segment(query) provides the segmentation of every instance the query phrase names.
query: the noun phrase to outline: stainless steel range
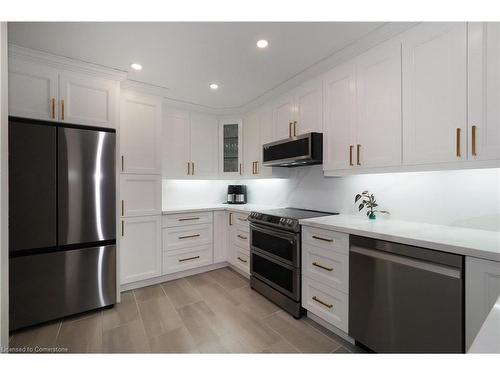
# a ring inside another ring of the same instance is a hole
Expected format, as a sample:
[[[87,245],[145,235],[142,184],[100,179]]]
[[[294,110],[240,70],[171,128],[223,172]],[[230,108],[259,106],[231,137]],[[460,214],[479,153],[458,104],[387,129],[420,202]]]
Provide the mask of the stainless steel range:
[[[249,217],[250,225],[250,271],[251,275],[250,280],[251,287],[278,305],[298,319],[302,316],[301,299],[301,227],[298,220],[337,214],[335,213],[291,208],[286,208],[266,211],[252,212]]]

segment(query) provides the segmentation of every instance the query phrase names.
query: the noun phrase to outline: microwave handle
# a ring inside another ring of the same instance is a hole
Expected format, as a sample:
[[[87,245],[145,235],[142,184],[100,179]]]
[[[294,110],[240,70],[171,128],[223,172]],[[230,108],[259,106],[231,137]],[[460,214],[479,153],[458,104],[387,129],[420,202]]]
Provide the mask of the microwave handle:
[[[277,229],[269,229],[263,226],[257,224],[251,223],[250,225],[250,229],[254,229],[266,234],[282,238],[289,240],[296,241],[299,234],[300,233],[295,233],[287,232]]]

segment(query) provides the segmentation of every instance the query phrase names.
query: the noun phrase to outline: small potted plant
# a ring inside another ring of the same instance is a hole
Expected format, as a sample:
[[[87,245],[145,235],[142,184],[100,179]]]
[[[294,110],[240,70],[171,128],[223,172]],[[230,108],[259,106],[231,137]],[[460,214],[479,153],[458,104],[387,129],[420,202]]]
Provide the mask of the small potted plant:
[[[376,219],[375,212],[383,213],[385,214],[389,214],[389,211],[385,210],[379,210],[375,209],[378,205],[375,198],[373,194],[369,193],[369,191],[364,191],[360,194],[356,194],[355,199],[355,203],[360,202],[358,207],[358,211],[360,211],[366,207],[367,209],[366,215],[372,220]]]

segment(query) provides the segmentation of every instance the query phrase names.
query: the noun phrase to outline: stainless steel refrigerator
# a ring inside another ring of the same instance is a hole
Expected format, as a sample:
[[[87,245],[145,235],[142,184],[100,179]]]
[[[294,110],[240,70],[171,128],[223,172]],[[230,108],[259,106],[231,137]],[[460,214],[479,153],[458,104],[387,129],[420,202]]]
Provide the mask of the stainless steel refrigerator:
[[[115,130],[104,129],[10,117],[9,122],[9,288],[10,331],[16,329],[113,304],[116,300],[115,139]]]

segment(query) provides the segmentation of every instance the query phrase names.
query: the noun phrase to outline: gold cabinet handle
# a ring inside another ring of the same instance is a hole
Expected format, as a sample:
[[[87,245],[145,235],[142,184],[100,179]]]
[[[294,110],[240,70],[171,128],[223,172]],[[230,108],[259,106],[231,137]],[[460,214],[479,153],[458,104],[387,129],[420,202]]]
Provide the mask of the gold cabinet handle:
[[[333,268],[327,267],[320,264],[316,262],[313,262],[312,265],[322,269],[326,270],[330,272],[333,271]]]
[[[124,235],[124,220],[121,220],[121,234],[123,238]]]
[[[361,165],[360,158],[360,153],[361,145],[359,144],[357,144],[357,151],[356,149],[357,155],[357,165],[359,166]]]
[[[190,175],[190,162],[187,162],[187,175]]]
[[[193,257],[186,258],[182,259],[179,259],[178,262],[182,262],[196,259],[200,258],[200,256],[195,256]]]
[[[123,173],[124,169],[124,155],[122,155],[121,158],[121,170]]]
[[[51,118],[54,119],[55,119],[55,98],[52,98],[51,101]]]
[[[124,216],[124,201],[122,198],[121,203],[121,215]]]
[[[476,135],[477,127],[478,126],[474,125],[472,127],[472,143],[471,152],[473,156],[477,156],[476,141]]]
[[[233,213],[229,213],[229,224],[230,226],[233,225],[232,217]]]
[[[293,124],[293,133],[294,137],[297,135],[296,130],[297,121],[294,121]]]
[[[245,260],[238,256],[237,259],[244,263],[247,263],[247,260]]]
[[[456,156],[460,158],[461,156],[461,128],[457,128],[456,131]]]
[[[178,221],[185,221],[198,220],[201,218],[199,217],[189,217],[187,218],[179,218]]]
[[[195,164],[193,161],[191,164],[191,174],[194,175],[195,173]]]
[[[200,237],[200,234],[193,234],[195,235],[179,236],[178,239],[184,239],[195,238]]]
[[[327,242],[333,242],[333,239],[330,239],[321,237],[314,235],[313,234],[312,238],[315,239]]]
[[[334,306],[331,304],[329,304],[323,301],[316,296],[313,296],[312,299],[317,302],[325,306],[326,307],[331,309]]]
[[[63,98],[61,101],[61,120],[64,121],[65,119],[65,103]]]
[[[351,166],[355,165],[353,163],[353,150],[354,146],[353,145],[349,145],[349,165]]]
[[[289,138],[293,137],[292,136],[292,130],[293,122],[289,122]]]
[[[237,237],[241,239],[245,240],[248,238],[244,236],[238,234]]]
[[[259,174],[258,163],[260,162],[256,161],[255,162],[255,173],[256,175]]]
[[[239,173],[241,176],[242,172],[242,163],[240,163],[239,166]]]
[[[248,218],[242,218],[238,217],[237,219],[241,221],[245,221],[244,222],[248,221]]]

